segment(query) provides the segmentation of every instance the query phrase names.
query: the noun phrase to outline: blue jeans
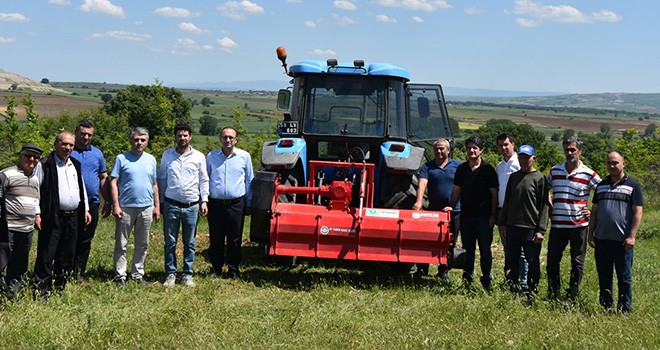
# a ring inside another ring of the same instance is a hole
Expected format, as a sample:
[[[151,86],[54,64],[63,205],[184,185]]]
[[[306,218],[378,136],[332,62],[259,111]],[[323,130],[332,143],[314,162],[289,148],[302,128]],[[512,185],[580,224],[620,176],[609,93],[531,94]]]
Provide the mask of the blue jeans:
[[[632,279],[633,249],[626,251],[622,241],[603,240],[595,239],[595,258],[599,281],[600,293],[599,299],[601,305],[608,309],[613,308],[613,296],[614,292],[613,285],[613,268],[616,269],[618,289],[618,303],[617,308],[623,312],[630,312],[632,309]]]
[[[165,240],[164,249],[164,267],[166,274],[176,274],[177,270],[176,248],[179,229],[181,227],[184,252],[183,257],[183,275],[193,275],[193,270],[192,266],[195,256],[195,240],[199,210],[199,205],[194,205],[188,208],[181,207],[168,203],[164,203],[163,219]]]
[[[519,283],[521,275],[519,261],[521,257],[525,260],[525,266],[528,270],[521,286],[523,290],[526,289],[536,294],[540,276],[540,264],[539,260],[541,249],[541,243],[534,243],[533,241],[536,231],[532,229],[513,226],[507,226],[506,232],[507,232],[505,251],[505,265],[510,266],[510,270],[506,271],[506,279],[513,287]]]
[[[466,250],[466,256],[463,277],[466,281],[471,283],[473,278],[476,249],[477,241],[481,257],[480,262],[482,275],[481,280],[482,284],[489,285],[492,278],[491,274],[492,264],[492,255],[491,246],[493,238],[493,229],[489,224],[489,217],[471,217],[463,214],[460,221],[460,231],[463,248]]]

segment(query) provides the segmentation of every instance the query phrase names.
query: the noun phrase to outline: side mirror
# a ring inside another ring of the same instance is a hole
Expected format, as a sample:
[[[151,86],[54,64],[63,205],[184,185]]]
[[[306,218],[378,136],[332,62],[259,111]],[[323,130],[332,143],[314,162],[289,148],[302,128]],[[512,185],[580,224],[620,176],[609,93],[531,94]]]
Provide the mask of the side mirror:
[[[288,110],[290,105],[291,97],[291,91],[286,89],[280,89],[278,93],[277,104],[277,109],[280,110]]]

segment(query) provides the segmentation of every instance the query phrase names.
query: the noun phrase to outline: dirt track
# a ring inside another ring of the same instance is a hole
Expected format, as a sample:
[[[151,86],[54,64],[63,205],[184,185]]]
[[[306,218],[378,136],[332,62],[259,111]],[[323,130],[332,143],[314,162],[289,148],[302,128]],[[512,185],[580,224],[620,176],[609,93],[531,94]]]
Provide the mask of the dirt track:
[[[610,125],[612,131],[624,130],[633,128],[642,131],[647,127],[650,122],[648,121],[629,120],[623,121],[619,121],[611,119],[584,118],[580,117],[576,118],[552,116],[533,114],[520,118],[525,120],[533,126],[541,126],[563,130],[566,129],[572,129],[578,131],[582,131],[599,132],[601,124],[606,123]]]
[[[86,101],[68,97],[52,95],[32,95],[31,97],[35,102],[35,112],[41,116],[56,116],[65,111],[73,113],[90,110],[92,108],[102,105],[102,101]],[[25,107],[20,103],[24,95],[19,93],[14,94],[18,106],[16,109],[19,119],[25,118]],[[6,97],[11,94],[7,92],[0,92],[0,113],[4,115],[6,112],[7,104]]]

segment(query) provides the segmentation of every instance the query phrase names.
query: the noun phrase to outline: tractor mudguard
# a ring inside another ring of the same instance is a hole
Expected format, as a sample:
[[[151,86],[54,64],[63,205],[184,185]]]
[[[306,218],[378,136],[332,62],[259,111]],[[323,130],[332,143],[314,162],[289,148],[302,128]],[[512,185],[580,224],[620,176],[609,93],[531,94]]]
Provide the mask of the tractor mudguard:
[[[410,174],[413,174],[417,172],[421,166],[424,155],[424,149],[419,147],[415,147],[403,142],[395,142],[387,141],[382,144],[380,148],[384,163],[386,168],[400,171],[404,171]]]
[[[306,152],[306,141],[300,138],[282,138],[275,141],[268,141],[263,144],[262,151],[262,164],[266,170],[289,169],[293,169],[300,158],[302,164],[306,165],[307,161]]]

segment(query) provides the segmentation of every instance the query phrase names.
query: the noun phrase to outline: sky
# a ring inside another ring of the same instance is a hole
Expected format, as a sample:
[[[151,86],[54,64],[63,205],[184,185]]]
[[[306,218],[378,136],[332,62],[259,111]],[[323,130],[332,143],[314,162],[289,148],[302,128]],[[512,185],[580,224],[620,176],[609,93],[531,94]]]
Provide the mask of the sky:
[[[408,69],[412,82],[463,88],[574,93],[626,92],[631,93],[660,93],[660,1],[653,0],[267,0],[220,1],[212,0],[0,0],[0,69],[26,76],[35,80],[99,82],[149,85],[158,81],[166,85],[193,83],[277,80],[286,88],[288,79],[275,55],[276,46],[285,46],[289,64],[308,59],[377,62],[390,63]]]

